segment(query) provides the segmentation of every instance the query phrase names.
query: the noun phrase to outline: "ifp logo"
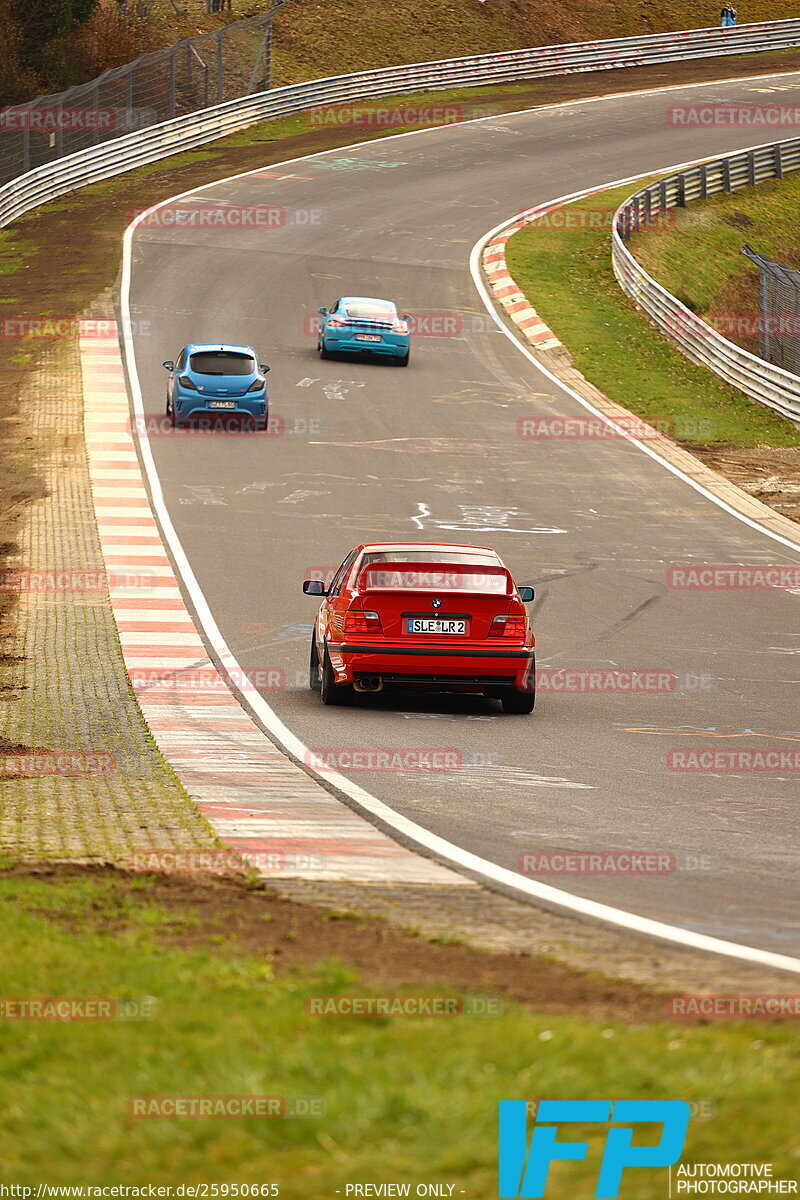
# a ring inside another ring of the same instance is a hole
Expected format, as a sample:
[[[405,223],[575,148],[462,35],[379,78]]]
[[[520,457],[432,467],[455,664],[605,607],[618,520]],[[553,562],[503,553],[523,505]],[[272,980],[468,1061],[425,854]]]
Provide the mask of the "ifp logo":
[[[675,1100],[651,1101],[628,1100],[612,1101],[539,1101],[530,1146],[527,1141],[527,1102],[523,1100],[499,1102],[499,1197],[503,1200],[527,1200],[544,1196],[551,1162],[559,1160],[582,1160],[587,1156],[588,1142],[557,1140],[558,1127],[564,1123],[615,1124],[607,1133],[594,1197],[611,1200],[618,1195],[625,1167],[666,1167],[678,1162],[682,1152],[690,1115],[690,1104]],[[661,1136],[656,1144],[633,1145],[634,1125],[642,1122],[661,1125]]]

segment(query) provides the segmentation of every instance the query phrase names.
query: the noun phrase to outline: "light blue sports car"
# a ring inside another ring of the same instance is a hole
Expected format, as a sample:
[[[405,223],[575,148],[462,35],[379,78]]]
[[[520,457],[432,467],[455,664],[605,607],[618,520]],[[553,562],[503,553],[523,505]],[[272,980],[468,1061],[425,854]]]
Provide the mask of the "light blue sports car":
[[[254,350],[244,345],[216,344],[189,344],[182,349],[176,361],[164,361],[163,366],[169,373],[166,401],[166,412],[173,426],[200,419],[219,418],[224,414],[252,422],[256,429],[266,430],[268,426],[269,404],[265,374],[271,368],[259,362]]]
[[[398,366],[407,366],[410,355],[410,318],[407,314],[401,317],[394,303],[386,300],[363,297],[343,297],[336,300],[331,309],[318,308],[321,318],[318,339],[318,350],[321,358],[326,359],[337,353],[371,355],[392,358]]]

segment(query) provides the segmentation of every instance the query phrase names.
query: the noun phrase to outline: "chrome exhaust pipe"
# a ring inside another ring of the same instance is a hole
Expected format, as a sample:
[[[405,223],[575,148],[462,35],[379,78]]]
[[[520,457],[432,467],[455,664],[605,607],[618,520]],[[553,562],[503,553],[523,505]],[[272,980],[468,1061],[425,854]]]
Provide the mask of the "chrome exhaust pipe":
[[[371,693],[375,693],[380,692],[383,688],[383,682],[382,677],[378,675],[372,676],[364,676],[354,681],[354,688],[356,692]]]

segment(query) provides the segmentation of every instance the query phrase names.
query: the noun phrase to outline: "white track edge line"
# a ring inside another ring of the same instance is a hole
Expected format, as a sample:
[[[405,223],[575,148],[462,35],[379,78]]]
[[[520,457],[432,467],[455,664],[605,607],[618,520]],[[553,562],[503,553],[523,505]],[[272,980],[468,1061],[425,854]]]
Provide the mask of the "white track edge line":
[[[756,965],[800,974],[800,959],[758,949],[684,929],[580,897],[521,876],[466,851],[409,820],[338,772],[311,772],[323,786],[339,791],[359,811],[370,815],[424,849],[444,864],[469,872],[473,877],[501,885],[504,889],[572,913],[689,949],[723,955]],[[206,638],[228,672],[242,678],[242,669],[225,642],[169,516],[149,440],[137,431],[136,438],[150,489],[152,506]],[[140,213],[125,231],[120,296],[124,353],[135,415],[144,418],[143,396],[137,370],[130,315],[133,236],[138,225],[159,208],[202,189],[196,187],[162,201]],[[283,722],[261,695],[249,696],[239,693],[239,700],[261,722],[282,749],[299,762],[308,764],[309,749]],[[201,185],[204,189],[333,152],[327,150],[243,172]],[[536,360],[502,324],[483,289],[478,275],[476,286],[498,326],[538,368]],[[349,151],[385,141],[432,132],[427,128],[335,148]],[[723,507],[727,507],[633,438],[629,440]],[[785,72],[718,82],[746,82],[750,80],[796,76],[799,72]],[[653,174],[661,174],[693,164],[685,163],[620,180],[620,184]],[[479,240],[470,257],[470,266],[478,248],[516,218],[512,218]],[[687,90],[679,86],[627,93],[646,96],[655,92]],[[605,99],[622,98],[613,96],[548,106],[559,108]],[[770,532],[729,509],[761,533]],[[544,110],[524,109],[502,117]],[[713,86],[713,82],[687,86]],[[592,407],[576,397],[587,409]]]

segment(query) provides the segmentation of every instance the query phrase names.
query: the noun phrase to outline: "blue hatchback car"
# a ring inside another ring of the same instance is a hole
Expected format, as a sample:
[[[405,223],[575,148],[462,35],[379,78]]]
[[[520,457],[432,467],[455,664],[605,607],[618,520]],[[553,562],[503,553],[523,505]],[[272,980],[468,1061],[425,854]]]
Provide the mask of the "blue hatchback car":
[[[323,359],[340,352],[379,356],[393,359],[397,365],[407,366],[410,355],[410,318],[407,314],[401,317],[392,301],[362,297],[343,297],[338,299],[330,309],[318,308],[321,318],[318,340],[318,352]]]
[[[252,422],[256,429],[268,429],[269,403],[265,376],[270,367],[260,363],[253,349],[244,345],[216,344],[189,344],[182,349],[176,361],[165,361],[162,365],[169,373],[166,402],[166,413],[175,427],[200,418],[220,417],[224,414]]]

